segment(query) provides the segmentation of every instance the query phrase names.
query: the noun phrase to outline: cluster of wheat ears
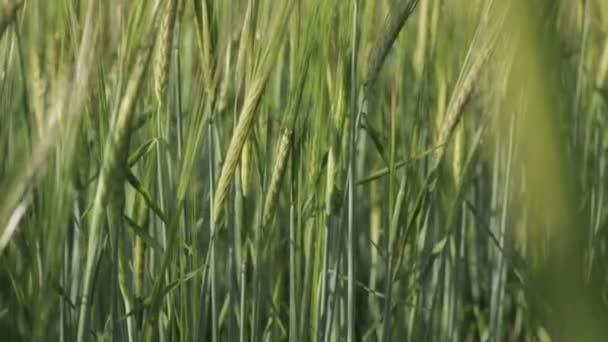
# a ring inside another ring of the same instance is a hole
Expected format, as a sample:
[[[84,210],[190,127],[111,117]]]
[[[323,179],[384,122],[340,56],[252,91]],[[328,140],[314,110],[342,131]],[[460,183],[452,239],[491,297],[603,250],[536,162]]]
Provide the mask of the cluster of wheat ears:
[[[509,341],[601,341],[608,336],[608,264],[608,209],[605,195],[608,142],[608,2],[601,0],[374,0],[153,0],[0,0],[0,339],[11,341]]]

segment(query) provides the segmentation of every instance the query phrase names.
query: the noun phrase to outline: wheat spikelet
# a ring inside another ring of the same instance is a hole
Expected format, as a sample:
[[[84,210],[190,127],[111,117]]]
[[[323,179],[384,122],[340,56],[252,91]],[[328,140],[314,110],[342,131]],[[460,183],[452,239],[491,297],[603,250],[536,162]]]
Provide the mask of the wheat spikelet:
[[[275,163],[272,170],[271,177],[263,211],[263,226],[266,226],[270,222],[277,199],[281,182],[283,178],[287,163],[287,158],[289,154],[293,132],[289,127],[283,130],[277,149]]]
[[[227,194],[230,182],[234,173],[237,164],[240,159],[243,146],[248,137],[254,122],[256,115],[256,109],[262,92],[266,83],[267,75],[257,79],[252,84],[249,92],[246,98],[236,127],[230,142],[223,167],[217,185],[214,201],[214,213],[213,217],[215,222],[219,221],[223,208],[223,202]]]
[[[157,48],[154,66],[154,78],[155,94],[160,107],[164,104],[164,96],[166,91],[168,80],[169,67],[171,56],[171,51],[173,39],[173,32],[177,9],[177,0],[168,0],[163,15],[157,40]]]
[[[281,135],[275,156],[275,164],[272,171],[270,183],[266,197],[263,210],[263,226],[265,226],[270,222],[277,200],[280,188],[285,171],[292,142],[295,122],[300,112],[299,108],[301,101],[305,83],[307,79],[308,65],[310,49],[310,40],[305,43],[303,58],[299,62],[297,79],[295,82],[295,87],[287,107],[287,114],[284,123],[284,128]]]
[[[370,91],[378,76],[379,72],[390,49],[393,43],[397,37],[401,29],[406,21],[418,4],[419,0],[410,0],[408,1],[401,1],[397,4],[397,8],[389,14],[389,16],[386,21],[386,25],[382,31],[383,32],[380,37],[375,43],[368,58],[366,76],[364,82],[365,92],[369,95]]]
[[[460,119],[462,115],[462,110],[470,96],[476,84],[482,69],[490,57],[496,46],[504,18],[504,15],[500,15],[491,20],[491,14],[494,10],[494,1],[489,1],[484,8],[480,22],[473,39],[471,46],[455,88],[451,96],[440,126],[437,146],[439,146],[434,160],[438,162],[442,157],[445,151],[445,145],[448,141]],[[476,54],[474,47],[478,46]]]
[[[268,37],[268,44],[261,52],[259,56],[259,63],[255,70],[255,75],[249,86],[239,118],[238,122],[230,142],[223,167],[217,184],[214,202],[214,209],[213,220],[218,223],[223,209],[223,203],[228,191],[236,166],[241,158],[242,149],[249,135],[256,117],[258,104],[262,93],[272,72],[282,39],[285,33],[285,28],[292,11],[293,2],[290,2],[282,8],[277,20],[270,30]]]
[[[247,8],[244,15],[243,24],[240,33],[239,44],[234,73],[235,77],[234,82],[239,87],[241,86],[245,77],[245,68],[246,64],[245,61],[253,39],[250,39],[250,35],[252,35],[255,30],[255,21],[253,17],[255,15],[254,2],[248,2]]]
[[[488,59],[491,53],[491,49],[487,47],[481,50],[470,69],[460,84],[452,95],[449,102],[446,113],[444,117],[440,128],[438,145],[442,146],[446,143],[459,120],[462,114],[462,110],[472,91],[480,74],[482,68]],[[439,151],[443,151],[442,147]]]

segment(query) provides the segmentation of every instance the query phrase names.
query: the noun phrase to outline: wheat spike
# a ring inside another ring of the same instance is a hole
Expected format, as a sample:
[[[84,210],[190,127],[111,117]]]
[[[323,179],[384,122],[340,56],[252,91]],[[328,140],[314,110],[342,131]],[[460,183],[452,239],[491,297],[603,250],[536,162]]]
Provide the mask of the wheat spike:
[[[256,79],[251,85],[250,91],[246,98],[236,127],[230,142],[223,167],[217,185],[214,201],[214,221],[218,222],[222,212],[223,206],[223,202],[227,194],[230,183],[238,162],[240,158],[243,147],[248,137],[254,122],[257,107],[261,95],[267,80],[267,76]]]
[[[155,94],[160,107],[165,104],[164,98],[168,82],[169,65],[171,58],[171,51],[173,39],[173,32],[178,4],[178,0],[168,0],[161,21],[160,30],[157,39],[157,48],[154,66],[154,76]]]
[[[283,178],[287,163],[287,158],[291,144],[291,140],[293,133],[292,129],[288,128],[283,130],[277,149],[275,163],[272,171],[271,178],[264,206],[263,215],[263,226],[265,226],[269,223],[272,216],[279,192],[281,182]]]
[[[385,22],[386,24],[382,31],[383,33],[375,43],[368,58],[366,76],[364,81],[365,91],[368,96],[378,76],[379,72],[390,49],[393,43],[397,37],[403,26],[418,4],[419,0],[410,0],[408,1],[400,1],[394,11],[391,11]]]
[[[449,102],[446,113],[442,122],[439,135],[439,140],[438,145],[441,146],[446,143],[459,120],[462,114],[462,109],[471,94],[479,76],[482,68],[488,59],[491,53],[491,49],[487,47],[481,50],[470,69],[460,84],[452,95]]]
[[[268,41],[268,45],[262,51],[259,58],[259,64],[256,69],[254,78],[249,86],[239,118],[228,148],[225,160],[217,184],[215,196],[213,200],[214,208],[213,221],[218,222],[221,216],[223,208],[223,203],[225,199],[237,165],[241,157],[243,147],[249,135],[256,117],[257,109],[260,99],[274,66],[274,62],[285,32],[285,29],[293,3],[291,2],[283,7],[274,26],[270,29]]]

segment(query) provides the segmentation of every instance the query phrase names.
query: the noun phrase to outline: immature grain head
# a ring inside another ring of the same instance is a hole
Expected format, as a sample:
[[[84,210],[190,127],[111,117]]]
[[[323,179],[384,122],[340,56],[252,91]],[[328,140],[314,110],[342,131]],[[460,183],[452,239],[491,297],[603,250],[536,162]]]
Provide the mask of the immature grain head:
[[[269,223],[276,205],[281,183],[283,178],[287,163],[289,151],[291,144],[291,139],[294,131],[290,128],[286,128],[282,132],[276,152],[274,165],[272,172],[264,206],[263,215],[263,226],[265,226]]]
[[[385,21],[385,25],[378,40],[375,43],[368,58],[366,75],[364,81],[365,91],[368,96],[378,76],[381,68],[388,53],[403,26],[418,4],[419,0],[410,0],[408,1],[400,1],[396,7],[395,10],[391,11]]]
[[[491,53],[491,49],[488,47],[482,49],[477,55],[467,74],[456,88],[451,97],[443,120],[440,128],[438,145],[444,145],[453,131],[462,114],[462,110],[472,91],[479,77],[482,68],[488,59]]]
[[[463,108],[470,96],[478,80],[483,68],[493,52],[498,40],[504,18],[504,13],[490,21],[491,15],[495,9],[493,0],[489,0],[485,5],[480,22],[475,34],[466,60],[459,78],[456,84],[456,87],[451,96],[439,130],[438,148],[436,156],[436,160],[441,159],[445,150],[445,146],[459,121],[462,115]],[[479,46],[475,50],[472,48]],[[497,11],[501,13],[505,11]]]
[[[173,32],[178,5],[178,0],[168,0],[163,11],[161,19],[161,23],[157,40],[157,48],[154,66],[154,77],[155,93],[159,105],[164,105],[164,98],[167,86],[172,44],[173,40]]]
[[[266,83],[267,77],[262,77],[253,81],[247,95],[236,127],[230,142],[222,170],[217,185],[214,201],[214,221],[219,221],[223,207],[223,203],[228,191],[231,180],[241,155],[242,149],[249,135],[254,122],[260,97]]]
[[[214,201],[214,210],[213,219],[216,223],[220,219],[223,208],[223,203],[237,165],[241,157],[243,147],[249,135],[255,121],[258,106],[260,99],[271,73],[274,68],[274,63],[282,42],[287,22],[294,2],[289,2],[282,9],[275,24],[271,29],[268,36],[268,45],[261,52],[253,80],[248,84],[247,93],[239,117],[237,125],[233,133],[217,185]]]
[[[299,62],[294,90],[287,106],[287,113],[284,123],[284,127],[281,133],[275,156],[275,163],[272,172],[263,212],[263,225],[265,226],[270,222],[276,203],[288,160],[289,153],[292,145],[294,126],[300,110],[299,109],[304,89],[304,85],[307,79],[309,63],[311,39],[310,38],[305,42],[303,53]],[[309,33],[306,37],[311,37]]]

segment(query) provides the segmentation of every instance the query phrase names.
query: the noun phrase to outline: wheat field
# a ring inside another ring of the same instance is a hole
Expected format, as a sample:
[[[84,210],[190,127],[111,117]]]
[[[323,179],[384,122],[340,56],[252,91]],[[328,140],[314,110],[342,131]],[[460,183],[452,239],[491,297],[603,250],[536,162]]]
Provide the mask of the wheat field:
[[[605,341],[608,337],[608,181],[608,4],[605,0],[104,0],[0,0],[0,340],[9,341],[568,341]]]

